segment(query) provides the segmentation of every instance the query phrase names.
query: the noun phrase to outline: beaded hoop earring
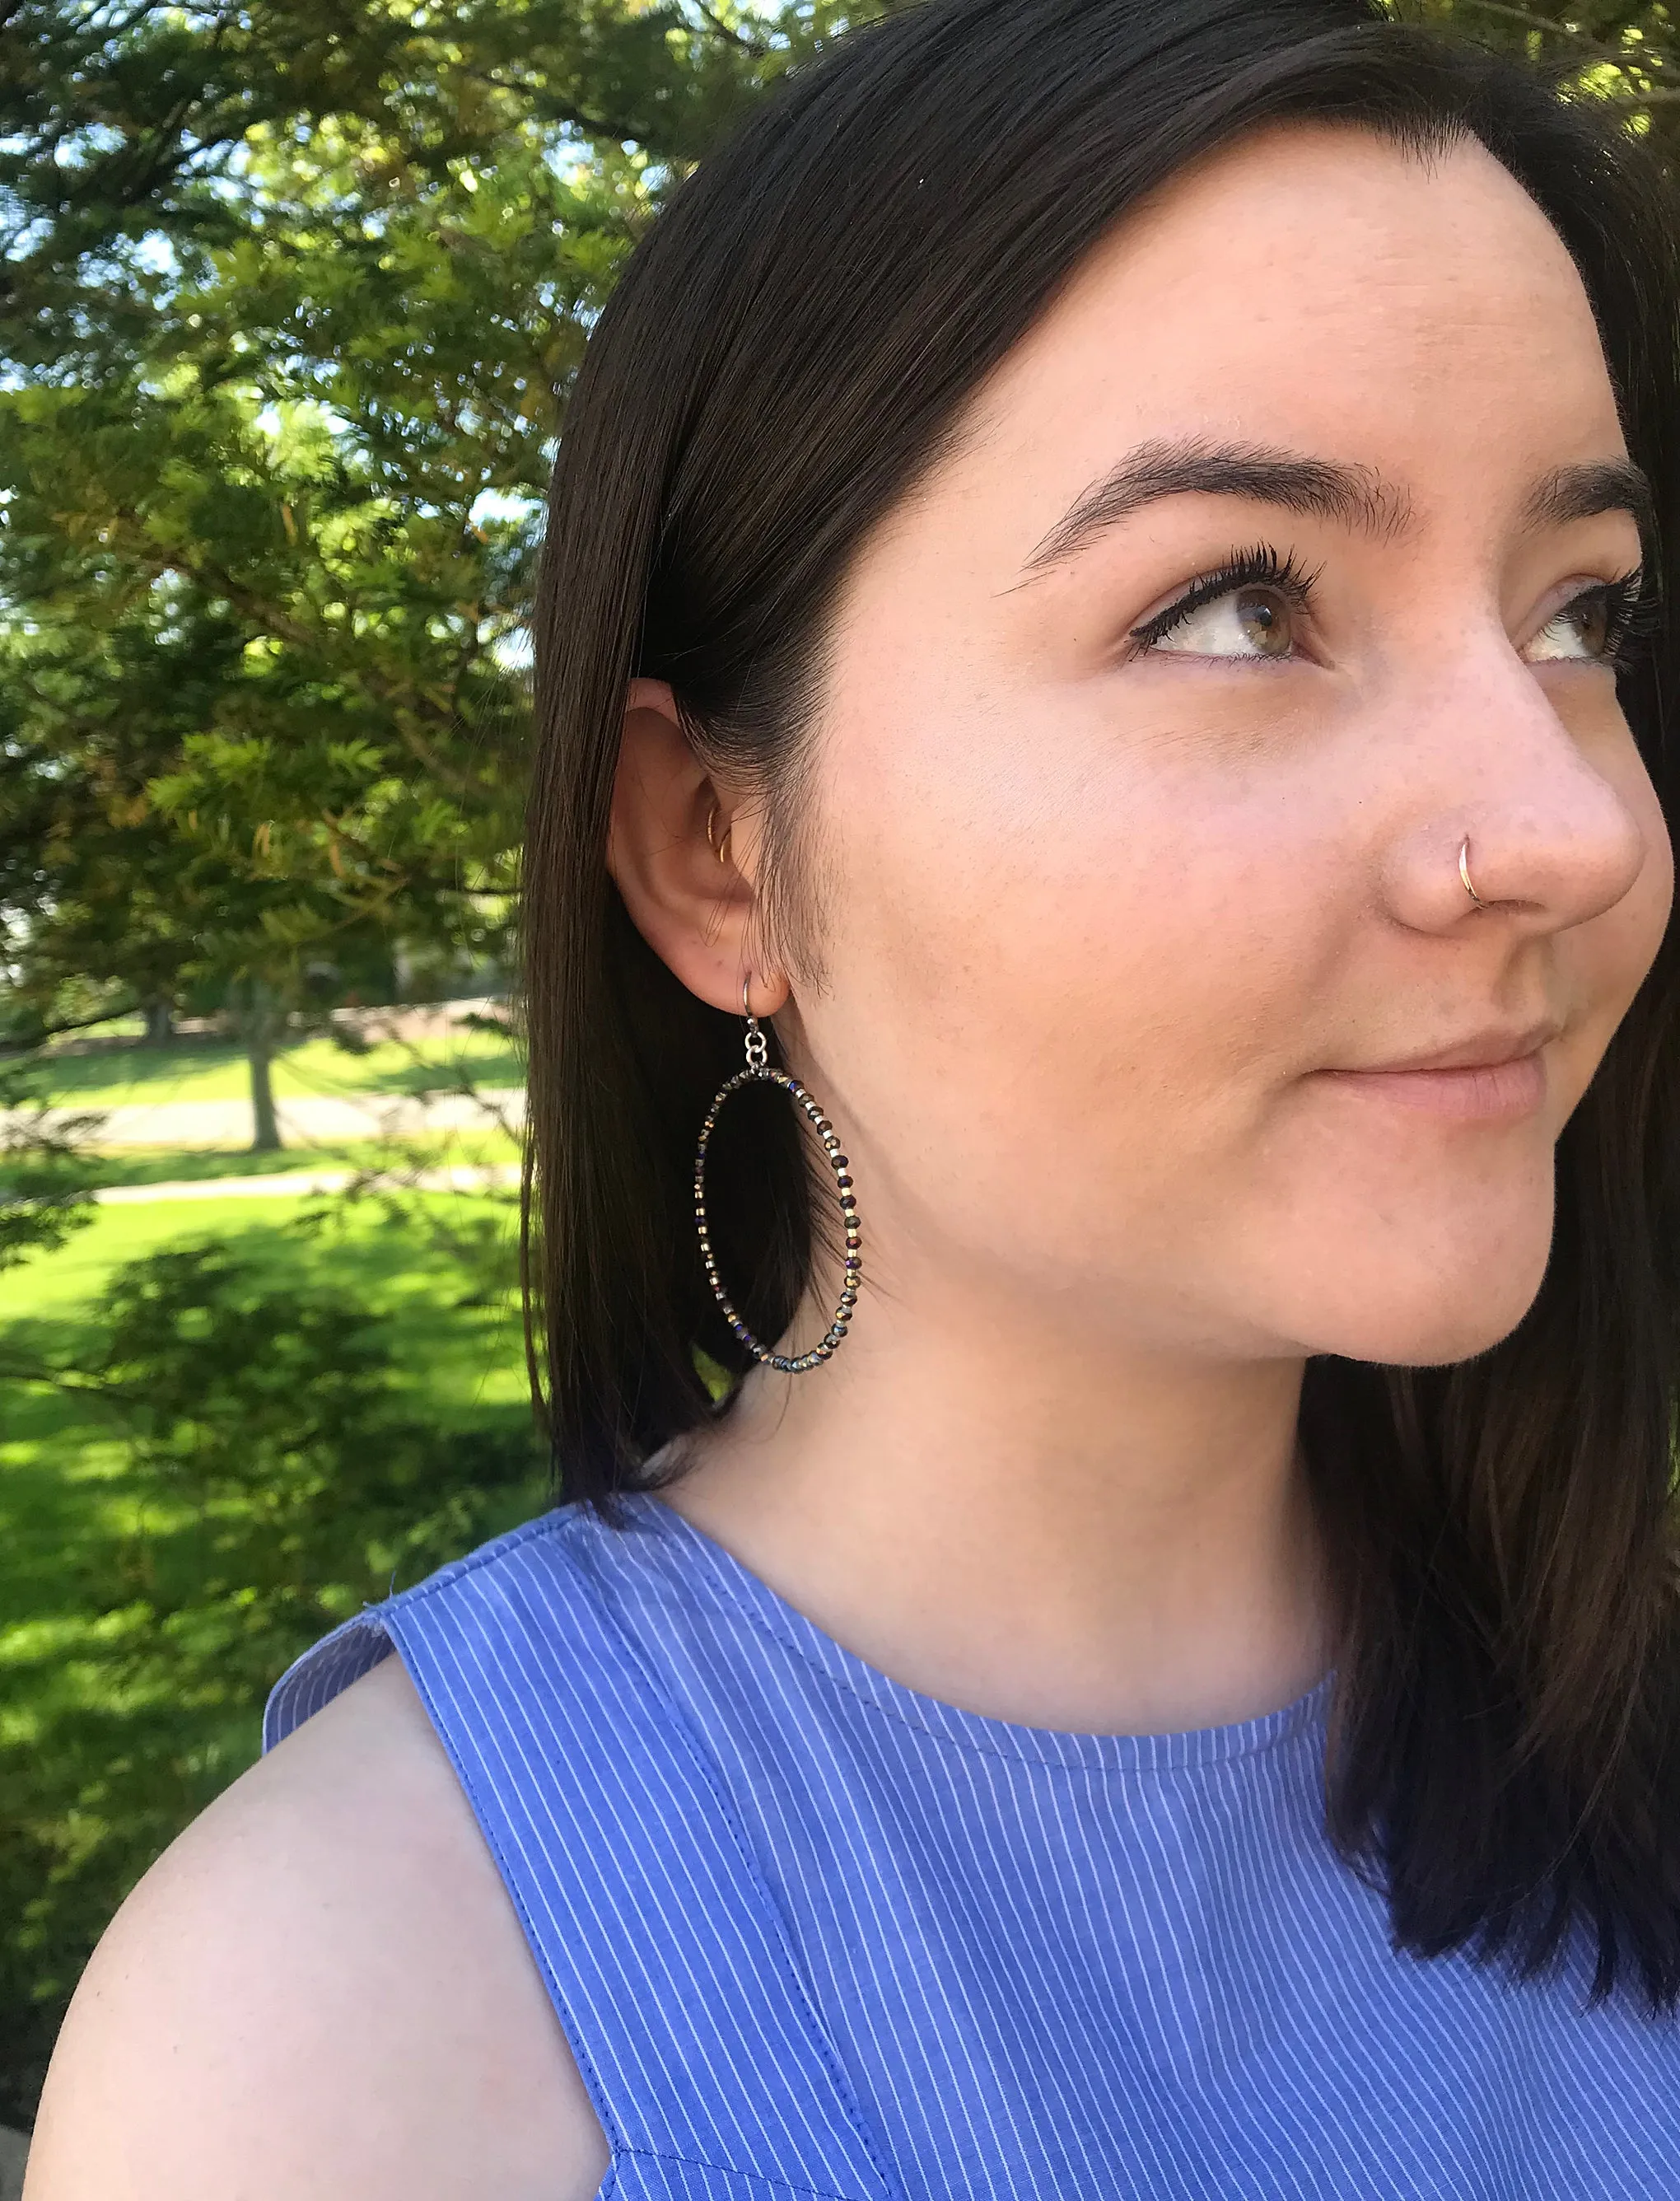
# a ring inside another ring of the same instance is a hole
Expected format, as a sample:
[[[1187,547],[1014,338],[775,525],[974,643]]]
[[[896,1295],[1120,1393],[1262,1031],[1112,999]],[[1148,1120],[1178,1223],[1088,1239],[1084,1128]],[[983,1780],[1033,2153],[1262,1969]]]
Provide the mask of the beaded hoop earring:
[[[712,1291],[736,1336],[760,1362],[787,1373],[804,1372],[831,1357],[846,1335],[858,1298],[861,1273],[861,1227],[848,1160],[832,1124],[807,1089],[794,1076],[769,1065],[765,1037],[748,1004],[750,977],[743,983],[743,1013],[746,1018],[746,1066],[725,1082],[715,1095],[701,1128],[695,1158],[694,1189],[696,1226],[705,1272]],[[825,1157],[834,1176],[845,1229],[845,1276],[839,1300],[828,1332],[816,1346],[797,1356],[781,1355],[763,1344],[748,1328],[734,1306],[721,1280],[709,1234],[705,1178],[707,1148],[721,1109],[734,1092],[753,1082],[779,1085],[805,1114],[822,1143]]]

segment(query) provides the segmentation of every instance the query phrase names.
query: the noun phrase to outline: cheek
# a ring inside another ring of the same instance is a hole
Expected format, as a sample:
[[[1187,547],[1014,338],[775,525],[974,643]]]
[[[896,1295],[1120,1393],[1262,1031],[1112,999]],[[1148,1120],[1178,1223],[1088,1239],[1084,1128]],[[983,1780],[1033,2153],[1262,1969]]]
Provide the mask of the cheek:
[[[1349,926],[1333,901],[1345,837],[1301,788],[1141,759],[1100,719],[1001,717],[983,703],[940,715],[963,738],[917,731],[894,743],[874,740],[838,772],[833,800],[873,823],[849,842],[831,1002],[869,1004],[869,1028],[834,1037],[834,1067],[899,1200],[932,1228],[1045,1277],[1156,1268],[1232,1209],[1234,1173],[1258,1133],[1279,1077],[1312,1040],[1313,1004],[1327,997]]]
[[[1613,907],[1557,940],[1554,951],[1560,968],[1560,1002],[1575,1026],[1560,1048],[1568,1108],[1572,1110],[1589,1084],[1606,1048],[1652,967],[1670,922],[1674,896],[1675,867],[1671,837],[1657,794],[1625,725],[1618,714],[1615,724],[1589,751],[1595,767],[1615,789],[1636,825],[1643,845],[1640,871],[1630,889]]]
[[[1607,993],[1616,1003],[1616,1015],[1623,1012],[1652,966],[1671,916],[1675,886],[1675,866],[1671,838],[1657,794],[1641,761],[1630,754],[1628,772],[1618,780],[1619,789],[1638,824],[1646,851],[1639,878],[1622,907],[1607,914],[1602,977]]]

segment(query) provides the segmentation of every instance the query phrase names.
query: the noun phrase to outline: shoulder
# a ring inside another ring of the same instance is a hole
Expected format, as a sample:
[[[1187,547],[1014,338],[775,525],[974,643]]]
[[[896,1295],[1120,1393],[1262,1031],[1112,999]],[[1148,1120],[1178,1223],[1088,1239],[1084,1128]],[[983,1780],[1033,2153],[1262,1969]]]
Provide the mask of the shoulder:
[[[158,1861],[114,1921],[77,1991],[50,2074],[31,2164],[28,2201],[453,2201],[493,2192],[508,2201],[587,2201],[607,2167],[607,2147],[493,1861],[400,1659],[390,1657],[341,1693],[231,1787]]]

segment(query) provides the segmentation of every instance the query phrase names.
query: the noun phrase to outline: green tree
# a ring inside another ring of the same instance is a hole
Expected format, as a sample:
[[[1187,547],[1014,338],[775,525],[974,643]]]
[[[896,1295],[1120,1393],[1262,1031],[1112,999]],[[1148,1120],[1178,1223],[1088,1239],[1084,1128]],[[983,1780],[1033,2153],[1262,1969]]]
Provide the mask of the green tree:
[[[0,431],[0,900],[17,1036],[52,1030],[102,1002],[148,1007],[192,988],[245,1006],[260,1117],[266,1034],[303,996],[308,966],[333,963],[368,932],[474,960],[497,954],[508,927],[526,723],[525,624],[541,490],[586,332],[659,197],[769,80],[845,20],[840,10],[480,0],[460,6],[102,10],[81,0],[35,0],[0,28],[0,230],[9,248]]]

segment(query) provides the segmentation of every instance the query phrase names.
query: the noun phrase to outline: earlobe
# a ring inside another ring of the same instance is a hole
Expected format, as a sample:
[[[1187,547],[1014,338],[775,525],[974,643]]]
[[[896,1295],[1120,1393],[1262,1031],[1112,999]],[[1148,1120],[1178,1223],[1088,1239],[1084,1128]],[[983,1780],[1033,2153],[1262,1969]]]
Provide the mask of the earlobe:
[[[688,738],[673,692],[667,683],[637,678],[629,687],[611,818],[606,861],[629,913],[642,936],[689,990],[714,1006],[739,1015],[742,979],[752,970],[754,1009],[768,1016],[787,996],[785,978],[753,967],[752,936],[755,898],[752,873],[754,835],[737,795],[717,784]]]

